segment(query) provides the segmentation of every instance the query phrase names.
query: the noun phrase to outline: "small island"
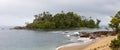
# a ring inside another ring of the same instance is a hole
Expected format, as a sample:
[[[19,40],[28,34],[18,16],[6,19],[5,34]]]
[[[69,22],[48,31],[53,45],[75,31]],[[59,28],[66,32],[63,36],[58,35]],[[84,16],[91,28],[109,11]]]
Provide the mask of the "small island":
[[[20,29],[18,28],[23,29],[21,28],[26,29],[65,29],[80,28],[99,28],[99,23],[101,22],[98,18],[96,21],[94,20],[90,17],[91,18],[86,18],[83,16],[81,16],[73,12],[70,12],[64,13],[62,10],[61,13],[58,13],[54,15],[49,13],[50,12],[44,12],[40,14],[34,16],[35,18],[32,23],[28,23],[25,27],[15,27],[16,29]]]

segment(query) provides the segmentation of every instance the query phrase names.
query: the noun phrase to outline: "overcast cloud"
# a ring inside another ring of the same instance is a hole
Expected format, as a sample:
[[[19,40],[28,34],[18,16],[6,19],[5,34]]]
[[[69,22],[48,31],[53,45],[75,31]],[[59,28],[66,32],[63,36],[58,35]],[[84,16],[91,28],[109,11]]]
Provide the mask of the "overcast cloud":
[[[44,11],[48,11],[54,14],[62,11],[62,10],[66,12],[68,11],[72,11],[79,14],[80,15],[84,16],[89,17],[91,16],[93,19],[97,19],[97,18],[102,20],[101,25],[105,25],[108,24],[108,23],[110,19],[109,15],[110,16],[114,16],[117,12],[118,11],[120,10],[120,0],[0,0],[0,26],[4,26],[2,25],[9,26],[15,26],[19,25],[20,26],[25,25],[25,22],[32,22],[33,18],[34,20],[34,15],[37,14],[38,14]]]

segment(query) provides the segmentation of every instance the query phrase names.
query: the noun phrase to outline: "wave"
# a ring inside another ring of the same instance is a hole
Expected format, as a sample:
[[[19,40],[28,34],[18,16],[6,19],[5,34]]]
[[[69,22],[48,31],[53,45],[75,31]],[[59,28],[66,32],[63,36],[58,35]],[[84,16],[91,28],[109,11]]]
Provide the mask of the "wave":
[[[78,42],[67,44],[57,47],[56,50],[57,50],[61,48],[72,46],[79,46],[77,45],[81,46],[84,45],[89,44],[93,41],[87,38],[79,38],[78,41],[81,40],[85,41],[83,42]]]

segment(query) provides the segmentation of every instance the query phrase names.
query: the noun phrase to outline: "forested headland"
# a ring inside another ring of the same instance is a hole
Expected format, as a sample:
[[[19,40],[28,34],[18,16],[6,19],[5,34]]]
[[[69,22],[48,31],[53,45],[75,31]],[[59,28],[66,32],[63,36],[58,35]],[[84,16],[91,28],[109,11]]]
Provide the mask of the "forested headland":
[[[82,27],[91,28],[99,28],[99,24],[101,21],[97,19],[96,20],[96,21],[92,19],[91,18],[91,17],[88,19],[83,16],[81,16],[73,12],[69,12],[65,13],[63,11],[60,13],[58,13],[54,15],[49,13],[50,12],[44,12],[40,14],[34,16],[35,18],[32,23],[28,23],[26,26],[26,28],[31,29],[61,29],[76,28],[84,28]]]

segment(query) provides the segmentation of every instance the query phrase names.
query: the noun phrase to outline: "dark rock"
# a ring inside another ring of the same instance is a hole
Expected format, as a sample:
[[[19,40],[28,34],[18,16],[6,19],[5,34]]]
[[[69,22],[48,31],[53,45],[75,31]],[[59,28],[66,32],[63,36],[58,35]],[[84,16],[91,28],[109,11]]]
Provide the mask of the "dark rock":
[[[98,31],[94,32],[88,32],[90,33],[86,32],[79,32],[79,34],[72,34],[72,36],[76,36],[85,37],[89,37],[91,39],[96,39],[98,37],[103,37],[111,35],[113,36],[117,35],[113,32],[115,31]]]
[[[91,35],[88,33],[84,32],[80,34],[80,37],[89,37]]]
[[[90,36],[90,39],[96,39],[96,37],[94,36]]]
[[[15,27],[13,28],[15,29],[27,29],[25,27],[17,26]]]

